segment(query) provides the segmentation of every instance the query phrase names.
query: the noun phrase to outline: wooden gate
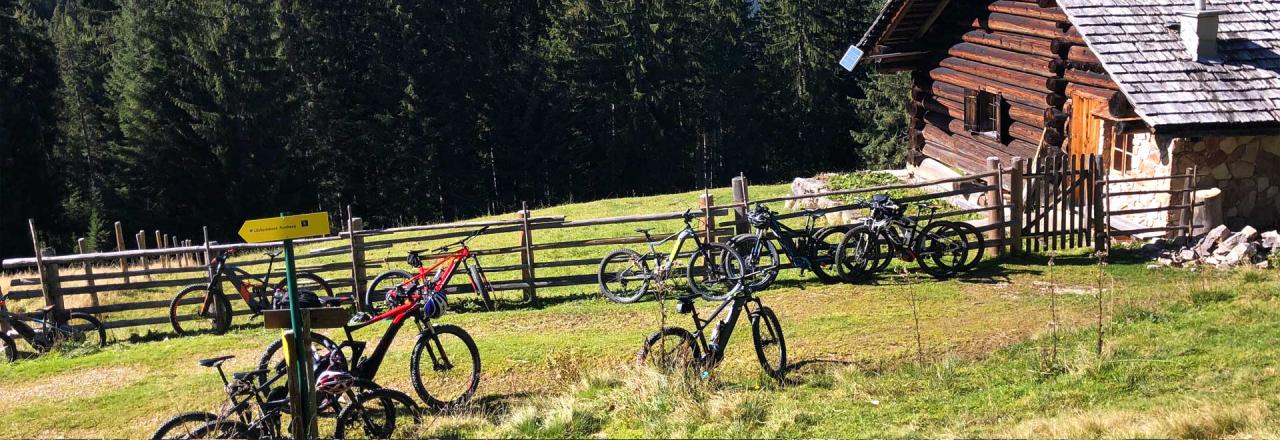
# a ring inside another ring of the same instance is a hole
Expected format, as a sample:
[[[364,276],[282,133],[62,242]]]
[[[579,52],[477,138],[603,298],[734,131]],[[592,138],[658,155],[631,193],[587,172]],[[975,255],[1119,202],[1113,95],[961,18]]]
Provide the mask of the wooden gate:
[[[1098,155],[1065,155],[1040,159],[1027,162],[1023,171],[1025,193],[1022,231],[1023,249],[1031,252],[1093,246],[1105,246],[1104,214],[1100,200],[1101,188],[1098,177],[1105,172]]]

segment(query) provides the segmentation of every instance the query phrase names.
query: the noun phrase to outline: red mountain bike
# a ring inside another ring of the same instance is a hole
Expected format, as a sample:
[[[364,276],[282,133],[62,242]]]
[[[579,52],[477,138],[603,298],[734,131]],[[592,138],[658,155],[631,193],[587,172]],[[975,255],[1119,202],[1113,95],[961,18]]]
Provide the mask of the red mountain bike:
[[[481,234],[490,227],[486,226],[471,233],[459,241],[431,250],[429,257],[440,257],[435,263],[428,267],[423,267],[422,254],[428,250],[414,250],[408,252],[407,263],[418,269],[415,274],[401,270],[391,270],[380,274],[374,279],[360,301],[364,311],[375,314],[380,313],[388,308],[387,300],[389,292],[401,295],[414,290],[415,287],[422,287],[424,292],[444,291],[460,265],[466,271],[474,291],[480,298],[486,310],[493,311],[496,305],[490,296],[491,285],[484,274],[477,257],[466,245],[467,241]],[[449,250],[457,245],[457,250]]]
[[[349,359],[349,371],[359,379],[374,383],[380,367],[394,339],[407,320],[412,319],[420,331],[412,350],[410,361],[411,382],[417,394],[431,409],[442,410],[465,404],[475,392],[480,378],[480,358],[477,347],[469,334],[459,326],[445,324],[433,324],[432,320],[441,316],[447,309],[446,295],[439,291],[427,293],[416,285],[405,291],[394,289],[386,293],[384,302],[389,308],[376,316],[360,313],[343,327],[347,341],[338,344],[317,333],[312,333],[312,349],[324,357],[335,350],[351,349],[351,355],[343,354],[343,359]],[[390,322],[371,353],[365,354],[366,342],[354,340],[353,333],[383,320]],[[259,362],[259,370],[284,371],[285,362],[280,350],[283,343],[276,339],[264,352]]]

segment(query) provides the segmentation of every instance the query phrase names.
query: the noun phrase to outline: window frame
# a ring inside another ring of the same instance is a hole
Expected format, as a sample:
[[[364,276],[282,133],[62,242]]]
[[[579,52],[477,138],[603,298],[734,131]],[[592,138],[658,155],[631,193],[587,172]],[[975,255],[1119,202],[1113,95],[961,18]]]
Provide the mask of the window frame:
[[[1003,142],[1003,138],[1006,108],[1002,94],[973,89],[966,89],[964,107],[964,128],[972,134],[986,136]]]

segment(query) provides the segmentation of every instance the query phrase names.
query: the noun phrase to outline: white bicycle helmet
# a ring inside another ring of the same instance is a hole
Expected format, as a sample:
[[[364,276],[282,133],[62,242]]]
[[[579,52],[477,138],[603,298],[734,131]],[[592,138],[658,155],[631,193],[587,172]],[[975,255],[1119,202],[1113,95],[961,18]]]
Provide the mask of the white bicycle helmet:
[[[332,395],[340,395],[350,389],[355,382],[355,378],[349,372],[338,370],[326,370],[318,376],[316,383],[316,391]]]

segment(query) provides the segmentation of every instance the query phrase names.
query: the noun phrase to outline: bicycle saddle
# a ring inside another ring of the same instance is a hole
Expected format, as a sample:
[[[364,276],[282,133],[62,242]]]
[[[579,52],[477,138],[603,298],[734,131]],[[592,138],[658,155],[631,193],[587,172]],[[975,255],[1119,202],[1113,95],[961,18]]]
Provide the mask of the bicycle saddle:
[[[231,355],[222,356],[208,359],[199,360],[198,364],[204,367],[215,367],[220,365],[226,361],[235,357],[236,356]]]
[[[810,209],[806,209],[802,211],[807,217],[813,218],[817,218],[822,217],[826,214],[816,210]]]
[[[268,369],[261,369],[245,372],[238,372],[232,374],[233,379],[239,381],[244,381],[260,375],[265,378],[266,374],[271,370]]]
[[[34,311],[35,314],[46,314],[52,311],[55,307],[54,305],[47,305],[49,306],[42,307]]]
[[[646,234],[653,230],[655,228],[639,228],[634,230],[638,233],[645,234]]]

